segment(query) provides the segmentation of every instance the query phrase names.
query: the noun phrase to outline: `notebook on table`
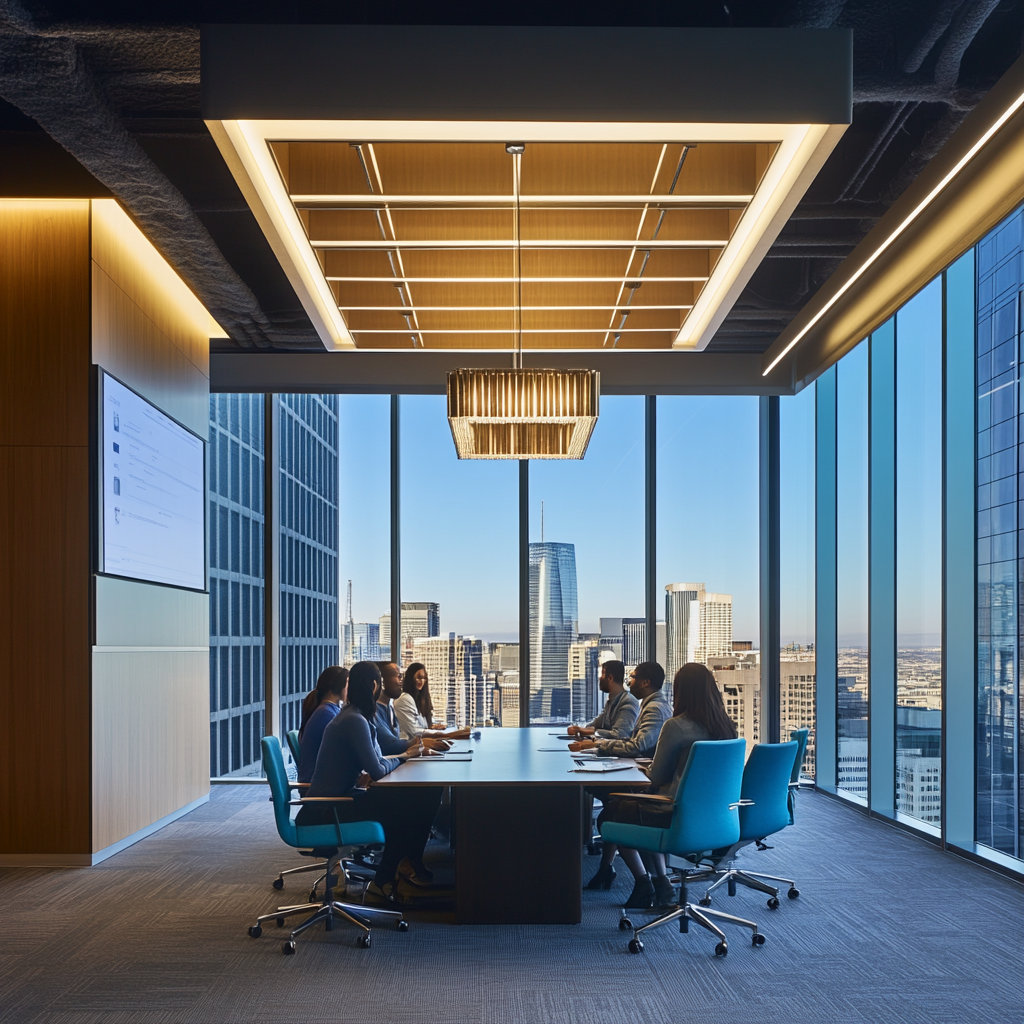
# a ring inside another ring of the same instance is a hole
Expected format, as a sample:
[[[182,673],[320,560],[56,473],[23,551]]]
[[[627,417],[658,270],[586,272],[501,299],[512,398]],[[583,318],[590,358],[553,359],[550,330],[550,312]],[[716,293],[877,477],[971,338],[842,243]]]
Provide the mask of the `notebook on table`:
[[[603,773],[624,770],[628,770],[634,766],[631,762],[619,762],[599,761],[592,759],[574,759],[575,767],[568,770],[574,772]]]

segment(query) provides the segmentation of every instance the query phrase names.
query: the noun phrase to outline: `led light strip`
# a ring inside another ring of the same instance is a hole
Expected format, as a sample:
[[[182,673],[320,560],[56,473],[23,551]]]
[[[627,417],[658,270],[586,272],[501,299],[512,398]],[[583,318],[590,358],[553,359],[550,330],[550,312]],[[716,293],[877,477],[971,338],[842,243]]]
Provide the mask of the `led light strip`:
[[[658,304],[629,306],[621,303],[617,305],[550,305],[546,306],[526,305],[520,307],[525,311],[551,312],[560,311],[610,311],[630,309],[630,311],[659,310],[678,310],[692,308],[691,304],[678,304],[664,305]],[[489,311],[506,312],[513,311],[519,307],[500,305],[478,306],[428,306],[416,305],[416,310],[423,312],[482,312]],[[412,306],[378,305],[371,306],[342,305],[338,307],[346,311],[365,311],[370,312],[381,311],[402,313],[411,310]]]
[[[325,206],[347,208],[415,206],[499,206],[510,210],[514,208],[514,195],[475,195],[450,193],[441,195],[335,194],[290,194],[291,203],[302,208],[314,210]],[[652,193],[646,196],[628,195],[587,195],[575,194],[522,196],[522,208],[592,205],[597,209],[618,204],[626,208],[653,206],[705,207],[728,209],[747,205],[753,198],[753,194],[657,195]]]
[[[762,373],[766,377],[795,346],[821,319],[868,269],[919,216],[1021,107],[1024,103],[1024,93],[1021,93],[1003,113],[970,148],[932,189],[810,320],[790,341]]]
[[[419,330],[423,334],[517,334],[517,328],[506,327],[502,328],[440,328]],[[604,334],[607,328],[584,328],[580,327],[566,328],[524,328],[520,332],[524,334],[566,334],[587,333]],[[353,334],[405,334],[409,332],[405,329],[389,328],[367,328],[365,329],[353,329]],[[633,328],[622,328],[623,333],[661,333],[674,332],[678,328],[669,326],[667,327]]]
[[[399,246],[406,250],[504,250],[517,248],[515,239],[471,240],[446,239],[424,240],[311,240],[312,249],[327,250],[376,251],[394,250]],[[570,250],[585,249],[605,249],[609,250],[636,249],[686,250],[721,249],[726,247],[728,240],[720,239],[645,240],[640,242],[622,239],[574,239],[570,240],[554,239],[523,239],[520,248],[533,250],[550,249]]]
[[[390,284],[409,283],[471,284],[507,284],[516,282],[516,277],[415,277],[343,276],[327,275],[326,281],[349,283],[386,283]],[[621,277],[522,277],[523,284],[538,283],[580,284],[603,283],[620,283]],[[707,282],[708,276],[643,277],[644,283]]]

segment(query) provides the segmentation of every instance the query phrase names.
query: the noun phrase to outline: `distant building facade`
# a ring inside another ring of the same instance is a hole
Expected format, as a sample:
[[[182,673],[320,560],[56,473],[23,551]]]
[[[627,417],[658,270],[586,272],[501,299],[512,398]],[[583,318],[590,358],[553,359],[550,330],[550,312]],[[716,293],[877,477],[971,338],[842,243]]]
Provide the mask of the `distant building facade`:
[[[538,542],[529,544],[530,720],[551,721],[569,721],[571,698],[568,677],[568,658],[570,645],[577,640],[578,615],[575,549],[573,544],[550,542]]]
[[[727,657],[733,653],[732,622],[732,595],[707,592],[703,583],[675,583],[666,585],[666,662],[664,666],[670,679],[683,664],[694,661],[706,664],[713,658]]]

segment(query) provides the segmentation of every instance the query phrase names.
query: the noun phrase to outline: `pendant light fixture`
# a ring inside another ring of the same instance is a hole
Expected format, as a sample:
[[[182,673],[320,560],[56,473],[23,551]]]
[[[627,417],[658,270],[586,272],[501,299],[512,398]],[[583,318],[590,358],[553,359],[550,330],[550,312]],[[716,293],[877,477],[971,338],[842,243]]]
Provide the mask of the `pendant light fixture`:
[[[450,372],[447,379],[448,416],[458,459],[583,459],[599,411],[600,373],[585,369],[524,369],[522,349],[522,276],[520,210],[521,163],[526,144],[509,142],[505,148],[514,161],[513,172],[515,207],[516,348],[511,369],[460,369]]]

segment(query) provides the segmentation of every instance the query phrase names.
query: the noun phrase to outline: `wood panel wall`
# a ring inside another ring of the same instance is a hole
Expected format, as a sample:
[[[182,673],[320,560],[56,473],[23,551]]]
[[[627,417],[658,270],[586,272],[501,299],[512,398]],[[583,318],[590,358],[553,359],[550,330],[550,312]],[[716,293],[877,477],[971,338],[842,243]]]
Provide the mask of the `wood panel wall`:
[[[208,433],[209,337],[223,334],[196,299],[113,200],[0,200],[0,744],[0,863],[89,864],[115,845],[201,798],[209,791],[208,600],[205,594],[96,576],[91,561],[90,379],[95,362],[206,439]]]
[[[207,596],[169,587],[96,577],[95,634],[92,662],[92,853],[98,853],[209,793],[209,613]],[[215,322],[115,202],[99,200],[92,203],[92,360],[205,439],[209,435],[209,337],[220,332]]]
[[[60,862],[91,850],[89,549],[89,206],[88,202],[0,201],[0,745],[0,858],[47,853]]]

